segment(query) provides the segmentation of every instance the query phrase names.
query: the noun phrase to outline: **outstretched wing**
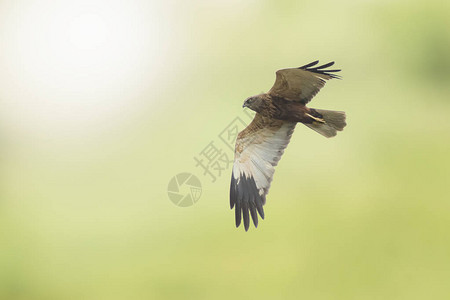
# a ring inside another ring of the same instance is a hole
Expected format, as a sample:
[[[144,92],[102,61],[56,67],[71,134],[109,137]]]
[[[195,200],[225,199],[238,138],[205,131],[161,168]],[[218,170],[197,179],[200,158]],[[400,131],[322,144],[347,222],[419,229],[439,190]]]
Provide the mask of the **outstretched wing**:
[[[301,102],[304,104],[308,103],[319,91],[325,84],[325,81],[333,78],[340,78],[340,76],[330,73],[338,72],[341,70],[327,70],[325,69],[335,64],[332,62],[316,67],[312,67],[318,64],[319,60],[301,67],[297,68],[281,69],[276,72],[276,80],[274,85],[268,93],[274,96],[281,97],[287,100]]]
[[[257,113],[252,121],[247,128],[240,132],[236,141],[235,153],[235,157],[231,179],[230,192],[230,206],[232,210],[235,206],[235,212],[236,228],[240,225],[243,216],[245,230],[247,231],[249,227],[249,213],[256,228],[258,224],[258,219],[257,212],[264,220],[264,215],[263,206],[266,202],[266,198],[273,176],[275,168],[289,142],[295,127],[296,123],[273,119],[265,117]]]

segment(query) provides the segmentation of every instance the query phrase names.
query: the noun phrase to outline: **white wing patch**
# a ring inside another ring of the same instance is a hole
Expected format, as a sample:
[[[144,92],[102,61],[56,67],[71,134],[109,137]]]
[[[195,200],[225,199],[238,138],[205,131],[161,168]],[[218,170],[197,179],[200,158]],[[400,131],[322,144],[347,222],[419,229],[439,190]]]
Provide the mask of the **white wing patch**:
[[[280,159],[290,141],[291,136],[295,127],[296,123],[286,122],[275,132],[269,129],[264,129],[255,133],[255,134],[264,136],[264,142],[258,143],[256,138],[252,135],[247,137],[242,142],[248,145],[243,149],[242,153],[235,152],[235,159],[233,169],[233,174],[236,180],[239,180],[239,176],[251,177],[255,178],[257,189],[268,189],[274,173],[275,167]]]
[[[264,126],[238,139],[236,143],[236,147],[230,191],[230,204],[232,209],[236,204],[236,226],[239,226],[241,222],[241,214],[243,217],[245,230],[248,230],[249,224],[249,211],[256,227],[258,223],[256,211],[264,218],[264,212],[262,207],[265,203],[266,196],[269,190],[276,166],[289,142],[296,125],[295,122],[280,122],[281,125],[273,127],[269,126]]]

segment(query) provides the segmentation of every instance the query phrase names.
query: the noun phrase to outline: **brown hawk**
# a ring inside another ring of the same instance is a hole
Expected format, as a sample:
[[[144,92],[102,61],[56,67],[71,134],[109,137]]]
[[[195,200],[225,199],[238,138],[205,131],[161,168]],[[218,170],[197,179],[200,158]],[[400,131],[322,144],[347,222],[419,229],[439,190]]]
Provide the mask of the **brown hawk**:
[[[305,105],[314,97],[325,84],[325,80],[341,77],[332,73],[340,71],[325,69],[335,64],[332,62],[316,67],[318,60],[302,67],[284,69],[276,71],[276,80],[269,92],[247,98],[242,107],[248,107],[256,112],[254,119],[244,130],[239,133],[236,141],[234,162],[231,179],[230,194],[230,205],[232,210],[235,206],[235,214],[236,228],[240,225],[243,217],[245,231],[249,229],[250,215],[256,228],[258,224],[258,213],[263,220],[264,214],[263,206],[266,202],[266,196],[269,190],[275,168],[289,142],[296,125],[299,122],[328,138],[334,136],[346,126],[346,117],[345,112],[309,108]]]

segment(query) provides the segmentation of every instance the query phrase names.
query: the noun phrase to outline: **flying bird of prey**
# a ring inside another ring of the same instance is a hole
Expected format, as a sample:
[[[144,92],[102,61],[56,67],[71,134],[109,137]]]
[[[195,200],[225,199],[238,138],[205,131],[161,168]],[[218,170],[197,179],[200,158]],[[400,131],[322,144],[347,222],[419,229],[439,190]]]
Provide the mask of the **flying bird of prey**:
[[[264,214],[263,206],[266,202],[266,196],[269,190],[275,168],[289,142],[295,127],[299,122],[328,138],[333,137],[346,126],[346,117],[345,112],[308,108],[306,105],[319,91],[325,85],[325,81],[334,78],[341,78],[333,73],[341,71],[326,69],[334,64],[334,62],[315,67],[319,61],[315,61],[299,68],[280,69],[276,73],[276,80],[269,92],[247,98],[243,105],[256,112],[254,119],[245,129],[238,134],[235,147],[235,156],[231,179],[230,194],[230,208],[235,207],[235,214],[236,228],[240,225],[243,217],[245,231],[249,229],[250,215],[256,228],[258,224],[258,213],[263,220]]]

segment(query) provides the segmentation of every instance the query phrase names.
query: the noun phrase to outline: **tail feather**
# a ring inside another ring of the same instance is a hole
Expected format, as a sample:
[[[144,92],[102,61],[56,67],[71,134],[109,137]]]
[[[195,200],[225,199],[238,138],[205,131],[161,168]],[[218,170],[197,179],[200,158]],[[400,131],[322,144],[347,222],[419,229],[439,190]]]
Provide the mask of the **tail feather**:
[[[333,111],[329,110],[313,109],[321,115],[321,121],[315,120],[311,123],[305,125],[315,131],[328,138],[333,137],[337,134],[337,131],[342,131],[346,124],[346,117],[345,112],[341,111]]]

